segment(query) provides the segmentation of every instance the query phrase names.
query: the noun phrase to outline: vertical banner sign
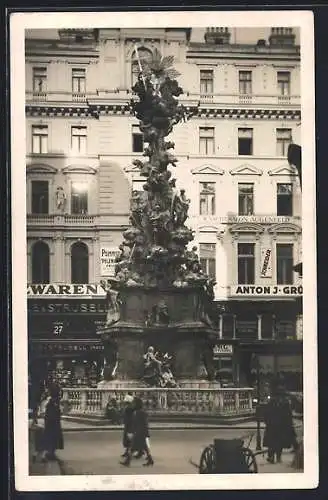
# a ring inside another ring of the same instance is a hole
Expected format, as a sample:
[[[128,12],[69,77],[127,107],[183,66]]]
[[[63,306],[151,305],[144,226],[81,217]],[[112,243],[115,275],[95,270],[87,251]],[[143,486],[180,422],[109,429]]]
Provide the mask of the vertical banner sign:
[[[272,249],[267,247],[265,247],[261,249],[261,277],[264,278],[269,277],[267,278],[272,277]]]
[[[102,277],[107,277],[114,276],[115,272],[115,261],[116,257],[120,254],[119,250],[117,248],[101,247],[100,250],[100,273]]]

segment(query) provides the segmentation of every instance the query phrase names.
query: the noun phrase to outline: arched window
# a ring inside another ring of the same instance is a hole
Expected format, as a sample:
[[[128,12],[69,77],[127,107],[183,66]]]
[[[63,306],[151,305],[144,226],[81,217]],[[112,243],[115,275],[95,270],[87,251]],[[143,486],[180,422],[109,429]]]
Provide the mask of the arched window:
[[[39,241],[34,244],[32,248],[32,283],[50,283],[50,254],[48,245],[44,241]]]
[[[87,245],[81,242],[77,242],[72,245],[71,250],[71,282],[76,284],[89,283],[89,256],[88,249]]]
[[[133,87],[137,81],[140,70],[138,59],[139,56],[139,60],[144,59],[149,59],[153,56],[150,50],[143,48],[138,49],[138,58],[135,50],[134,52],[131,59],[131,86]]]

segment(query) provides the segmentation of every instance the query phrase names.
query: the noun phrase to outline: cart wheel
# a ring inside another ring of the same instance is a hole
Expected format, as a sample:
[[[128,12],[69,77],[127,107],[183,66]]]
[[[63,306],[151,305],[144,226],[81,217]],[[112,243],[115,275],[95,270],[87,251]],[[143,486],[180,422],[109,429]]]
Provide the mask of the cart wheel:
[[[214,472],[215,463],[215,459],[214,450],[212,445],[206,447],[203,451],[201,455],[199,469],[199,473],[202,474],[210,474]]]
[[[256,457],[252,451],[248,448],[243,448],[243,451],[245,458],[246,463],[248,470],[249,473],[258,473],[258,468],[256,460]]]

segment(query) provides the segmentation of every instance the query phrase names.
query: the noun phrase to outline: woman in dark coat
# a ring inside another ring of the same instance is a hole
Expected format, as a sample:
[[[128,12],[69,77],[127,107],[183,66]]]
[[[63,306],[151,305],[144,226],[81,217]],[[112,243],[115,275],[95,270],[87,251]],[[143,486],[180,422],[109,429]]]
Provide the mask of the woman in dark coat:
[[[149,437],[148,414],[143,409],[143,404],[141,398],[135,398],[134,403],[134,410],[132,424],[133,437],[132,442],[132,448],[139,451],[139,453],[144,451],[146,453],[147,461],[142,465],[147,466],[152,466],[154,463],[150,450]],[[131,459],[131,449],[129,449],[125,462],[122,462],[122,465],[129,466]]]
[[[124,427],[123,432],[123,447],[126,449],[122,456],[126,458],[128,457],[132,447],[132,441],[133,433],[132,424],[134,408],[133,405],[134,399],[133,395],[128,393],[125,397],[124,402],[126,405],[123,414],[123,423]]]
[[[63,435],[61,426],[60,395],[60,387],[53,385],[48,389],[49,393],[49,397],[45,407],[44,428],[44,449],[46,452],[46,458],[50,460],[56,460],[57,458],[55,454],[56,449],[64,449]]]
[[[281,387],[278,387],[272,391],[271,397],[265,411],[264,419],[266,426],[264,435],[263,446],[268,448],[268,454],[267,461],[270,463],[274,463],[276,457],[277,462],[281,462],[282,450],[290,448],[295,444],[296,437],[293,422],[291,406],[289,401]]]

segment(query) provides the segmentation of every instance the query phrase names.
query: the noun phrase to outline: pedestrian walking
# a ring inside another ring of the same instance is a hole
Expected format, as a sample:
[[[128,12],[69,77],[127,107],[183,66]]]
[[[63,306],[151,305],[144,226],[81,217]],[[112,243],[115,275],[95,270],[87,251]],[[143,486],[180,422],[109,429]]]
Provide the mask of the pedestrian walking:
[[[154,463],[151,453],[150,446],[150,441],[148,421],[148,417],[147,413],[143,408],[143,404],[141,399],[136,397],[134,400],[134,409],[132,421],[132,429],[133,433],[132,444],[131,448],[128,451],[125,461],[120,463],[125,466],[129,466],[131,461],[132,450],[138,450],[140,457],[143,452],[146,454],[147,461],[142,465],[147,466],[152,466]]]
[[[127,459],[129,458],[132,452],[133,427],[133,418],[134,408],[133,404],[134,400],[133,394],[129,393],[124,397],[124,402],[125,406],[123,414],[123,423],[124,427],[123,432],[123,446],[125,450],[122,456]]]
[[[64,448],[63,431],[62,433],[61,422],[60,397],[61,392],[59,387],[56,385],[51,385],[48,389],[49,396],[46,402],[45,409],[43,442],[45,453],[44,460],[59,460],[55,454],[56,450]]]
[[[277,386],[272,391],[271,396],[264,413],[264,420],[266,425],[263,442],[263,446],[268,448],[268,452],[267,461],[272,464],[276,461],[281,463],[282,450],[291,448],[295,444],[296,436],[295,430],[293,424],[293,420],[291,406],[289,401],[282,386]]]

